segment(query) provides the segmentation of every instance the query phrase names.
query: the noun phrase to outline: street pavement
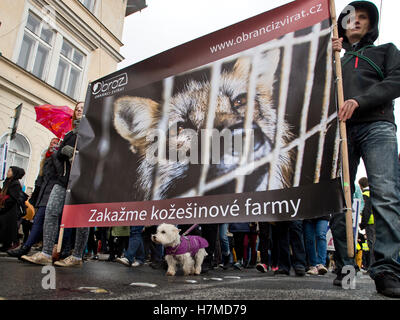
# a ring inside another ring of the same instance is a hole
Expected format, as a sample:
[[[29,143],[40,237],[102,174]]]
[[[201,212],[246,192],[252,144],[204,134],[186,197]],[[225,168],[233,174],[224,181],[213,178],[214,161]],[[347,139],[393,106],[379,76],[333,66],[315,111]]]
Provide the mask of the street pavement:
[[[66,268],[54,267],[55,289],[46,289],[46,285],[50,271],[40,266],[35,265],[2,255],[0,259],[0,300],[168,300],[172,301],[193,300],[197,301],[202,300],[241,300],[245,301],[268,300],[394,300],[376,293],[374,282],[365,274],[357,276],[355,289],[345,289],[331,285],[336,275],[330,272],[323,276],[310,276],[298,277],[294,275],[293,270],[291,276],[274,276],[273,272],[261,273],[255,269],[244,269],[240,271],[232,269],[226,270],[219,268],[198,276],[184,276],[180,270],[175,277],[165,276],[165,270],[155,270],[146,264],[137,268],[129,267],[113,262],[104,261],[107,256],[103,254],[100,260],[86,260],[82,267]]]

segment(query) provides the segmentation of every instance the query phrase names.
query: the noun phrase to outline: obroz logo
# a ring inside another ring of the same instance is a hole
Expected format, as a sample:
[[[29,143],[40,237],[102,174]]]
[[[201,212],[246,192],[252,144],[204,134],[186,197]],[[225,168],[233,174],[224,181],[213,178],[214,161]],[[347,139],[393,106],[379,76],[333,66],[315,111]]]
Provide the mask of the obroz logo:
[[[106,96],[117,93],[118,92],[123,91],[124,87],[128,82],[128,78],[127,73],[124,73],[103,81],[97,82],[94,84],[92,90],[92,94],[97,98]]]

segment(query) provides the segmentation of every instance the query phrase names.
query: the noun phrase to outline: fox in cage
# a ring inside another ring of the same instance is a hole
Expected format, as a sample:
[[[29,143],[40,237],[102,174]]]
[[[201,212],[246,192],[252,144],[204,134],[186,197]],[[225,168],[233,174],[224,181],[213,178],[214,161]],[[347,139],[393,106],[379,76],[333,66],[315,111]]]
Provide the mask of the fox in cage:
[[[231,137],[240,136],[243,141],[247,131],[252,133],[251,154],[253,163],[266,157],[276,148],[277,110],[273,102],[273,89],[281,53],[279,48],[260,53],[256,68],[250,55],[242,55],[232,61],[229,68],[221,68],[218,75],[219,80],[214,98],[211,97],[212,87],[210,79],[198,80],[190,79],[179,92],[172,93],[165,110],[168,133],[164,138],[166,154],[165,160],[158,160],[158,154],[161,138],[153,138],[163,118],[163,104],[148,98],[132,96],[122,96],[114,102],[113,121],[116,131],[129,142],[132,152],[138,155],[140,163],[137,172],[137,187],[143,192],[145,200],[153,199],[155,175],[159,180],[157,188],[158,198],[162,199],[176,197],[195,187],[200,178],[204,163],[196,163],[192,157],[184,156],[171,162],[173,150],[182,155],[189,153],[204,156],[204,136],[201,131],[208,129],[231,132]],[[273,161],[274,168],[270,171],[271,161],[265,161],[246,175],[243,190],[245,192],[280,189],[290,186],[291,176],[291,153],[281,149],[277,161]],[[216,146],[213,141],[209,147],[213,147],[208,164],[205,182],[209,183],[222,176],[228,177],[222,184],[204,194],[235,193],[235,173],[241,164],[241,152]],[[249,103],[249,86],[253,67],[254,105],[249,127],[245,128],[246,111]],[[291,137],[288,123],[284,121],[282,125],[279,145],[284,147]],[[213,98],[214,103],[212,128],[207,128],[208,109]],[[212,161],[215,152],[219,153],[219,161]],[[270,177],[272,171],[274,176]]]

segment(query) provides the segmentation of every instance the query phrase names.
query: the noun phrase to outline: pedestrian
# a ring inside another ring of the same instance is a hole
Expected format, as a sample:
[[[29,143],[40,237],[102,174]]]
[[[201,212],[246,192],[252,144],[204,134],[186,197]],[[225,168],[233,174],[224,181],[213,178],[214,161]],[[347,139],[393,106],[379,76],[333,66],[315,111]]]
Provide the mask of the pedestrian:
[[[271,233],[271,224],[267,222],[260,222],[258,223],[259,231],[259,236],[258,234],[259,241],[258,250],[260,253],[260,263],[257,264],[256,269],[261,272],[266,272],[270,269],[269,260],[269,256],[268,252],[271,247],[271,241],[270,237]]]
[[[151,235],[156,233],[157,231],[157,225],[152,225],[154,226],[146,226],[143,233],[142,233],[145,251],[145,256],[148,256],[148,252],[150,255],[150,267],[154,269],[165,269],[167,265],[165,261],[163,259],[164,250],[162,244],[158,244],[154,243],[151,239]]]
[[[344,48],[346,52],[342,59],[342,73],[344,96],[344,103],[338,107],[338,119],[346,122],[350,180],[352,195],[355,190],[354,183],[360,159],[364,162],[369,182],[371,203],[374,210],[374,216],[377,234],[374,248],[375,262],[370,268],[370,276],[374,280],[377,292],[390,297],[400,297],[400,199],[398,149],[394,116],[394,100],[400,96],[400,51],[391,43],[375,46],[374,43],[379,34],[379,12],[375,5],[368,1],[354,1],[349,4],[355,9],[353,14],[348,12],[348,8],[341,13],[338,20],[339,39],[333,38],[333,50],[340,51]],[[337,256],[337,264],[340,269],[346,264],[354,265],[354,260],[346,257],[346,249],[344,214],[337,214],[336,221],[332,228]],[[342,274],[340,270],[334,283],[341,286]]]
[[[364,199],[364,204],[365,202],[364,208],[361,214],[362,218],[361,217],[361,222],[359,226],[361,230],[365,230],[369,251],[369,257],[368,266],[371,266],[375,262],[374,255],[374,249],[376,238],[376,233],[374,220],[374,216],[371,204],[370,196],[370,192],[367,177],[361,177],[358,182],[361,188]]]
[[[278,252],[278,269],[273,273],[276,275],[290,275],[291,266],[293,266],[296,276],[304,276],[306,271],[306,255],[304,243],[304,238],[302,221],[298,220],[290,221],[279,222],[276,224],[277,230]]]
[[[93,260],[97,260],[99,259],[98,252],[98,244],[99,240],[97,239],[96,232],[96,227],[93,227],[89,228],[89,233],[87,243],[87,252],[84,256],[85,259],[89,259],[89,258]]]
[[[144,229],[144,226],[131,226],[130,228],[129,243],[128,248],[125,253],[124,257],[120,258],[116,258],[116,262],[118,262],[127,266],[134,267],[142,266],[145,262],[145,256],[143,238],[142,233]]]
[[[21,224],[24,236],[23,241],[24,244],[27,240],[31,231],[33,225],[33,221],[35,214],[35,210],[33,206],[31,205],[29,201],[25,201],[26,209],[26,215],[22,217],[21,222]]]
[[[259,245],[258,250],[260,253],[260,263],[257,264],[256,269],[261,272],[265,273],[270,270],[274,271],[278,270],[278,260],[277,262],[278,253],[276,225],[275,223],[263,222],[258,222],[259,230]]]
[[[75,107],[72,120],[73,122],[73,129],[66,134],[57,152],[52,155],[57,171],[57,179],[53,187],[46,207],[43,234],[43,246],[42,251],[30,256],[25,255],[21,256],[22,260],[35,264],[43,265],[52,264],[52,259],[53,249],[58,238],[60,220],[65,200],[66,192],[66,188],[68,183],[74,151],[79,125],[83,112],[83,102],[78,102]],[[89,228],[78,228],[76,232],[74,249],[72,255],[62,260],[54,262],[54,265],[64,267],[81,266],[84,251],[86,247],[89,232]]]
[[[7,254],[12,257],[18,257],[28,254],[32,246],[42,240],[43,236],[43,228],[46,206],[52,189],[57,179],[57,173],[52,154],[58,150],[59,138],[52,138],[48,147],[41,161],[40,166],[39,173],[35,181],[35,187],[29,201],[36,209],[36,210],[31,231],[28,237],[19,248],[12,250],[8,250]]]
[[[214,253],[215,253],[218,234],[218,230],[219,226],[220,225],[213,223],[209,224],[202,224],[200,225],[202,237],[206,239],[209,245],[205,250],[206,250],[207,254],[203,261],[201,273],[206,273],[210,270],[214,269],[215,264],[216,266]]]
[[[363,251],[362,245],[364,241],[364,236],[361,232],[360,234],[359,232],[356,245],[356,251],[355,260],[356,264],[360,270],[363,268],[363,261],[365,258],[364,254],[363,253],[364,249]]]
[[[362,269],[364,269],[363,271],[369,272],[368,271],[370,266],[371,256],[370,258],[371,253],[369,248],[368,243],[367,235],[365,233],[363,236],[363,241],[361,245],[363,253],[362,256]]]
[[[97,227],[96,230],[96,237],[99,242],[98,241],[99,245],[98,252],[101,253],[105,254],[109,253],[109,246],[108,241],[109,227]]]
[[[116,258],[121,258],[124,252],[128,249],[129,243],[130,227],[128,226],[118,226],[114,227],[111,227],[109,233],[110,231],[109,242],[108,240],[109,246],[109,256],[107,260],[108,261],[112,261],[112,262],[116,260]]]
[[[327,244],[326,237],[329,220],[331,216],[324,216],[319,218],[309,219],[305,219],[303,222],[305,247],[308,259],[309,265],[309,269],[306,274],[317,275],[322,275],[327,274],[328,270],[325,266],[326,262],[327,250]]]
[[[246,266],[248,262],[247,259],[247,255],[245,252],[247,248],[245,250],[245,236],[250,233],[250,223],[229,223],[229,230],[233,235],[233,248],[235,251],[236,256],[236,260],[233,266],[235,269],[240,270]]]
[[[229,226],[229,224],[228,223],[218,224],[219,239],[220,247],[221,247],[222,267],[224,270],[228,269],[231,264],[231,255],[228,236],[227,234]]]
[[[362,191],[359,185],[357,183],[355,186],[355,191],[353,195],[353,199],[359,199],[361,202],[360,207],[360,211],[361,213],[364,207],[364,199],[362,193]]]
[[[258,230],[258,225],[256,222],[253,222],[249,223],[250,228],[249,232],[245,234],[244,241],[244,254],[245,268],[255,268],[257,263],[257,250]]]
[[[0,193],[0,243],[2,243],[1,251],[5,252],[11,248],[13,244],[18,241],[18,231],[17,226],[18,220],[22,217],[21,206],[25,206],[26,198],[22,197],[24,196],[21,185],[19,181],[25,174],[24,169],[16,166],[10,166],[7,172],[7,175]]]

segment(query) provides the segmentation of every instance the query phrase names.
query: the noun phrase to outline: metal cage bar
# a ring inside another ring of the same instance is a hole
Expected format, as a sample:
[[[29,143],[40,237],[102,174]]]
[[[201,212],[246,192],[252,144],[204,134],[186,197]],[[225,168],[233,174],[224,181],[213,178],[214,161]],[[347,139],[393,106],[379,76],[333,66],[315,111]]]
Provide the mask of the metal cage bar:
[[[301,172],[303,162],[305,145],[305,140],[301,139],[305,134],[307,130],[307,123],[312,91],[314,83],[314,72],[317,58],[319,41],[319,32],[322,25],[318,24],[313,26],[313,31],[312,33],[316,35],[310,42],[310,47],[309,56],[307,77],[305,93],[301,117],[300,132],[299,137],[300,137],[300,142],[298,146],[297,159],[295,168],[295,172],[293,184],[294,188],[298,186],[300,182]]]
[[[162,117],[158,125],[158,129],[160,134],[158,136],[158,160],[154,170],[154,175],[152,191],[152,199],[157,200],[161,199],[160,188],[159,189],[161,179],[159,173],[159,165],[166,161],[166,133],[168,129],[169,123],[169,119],[170,99],[172,96],[173,89],[174,77],[169,77],[163,80],[163,98],[162,113]]]

